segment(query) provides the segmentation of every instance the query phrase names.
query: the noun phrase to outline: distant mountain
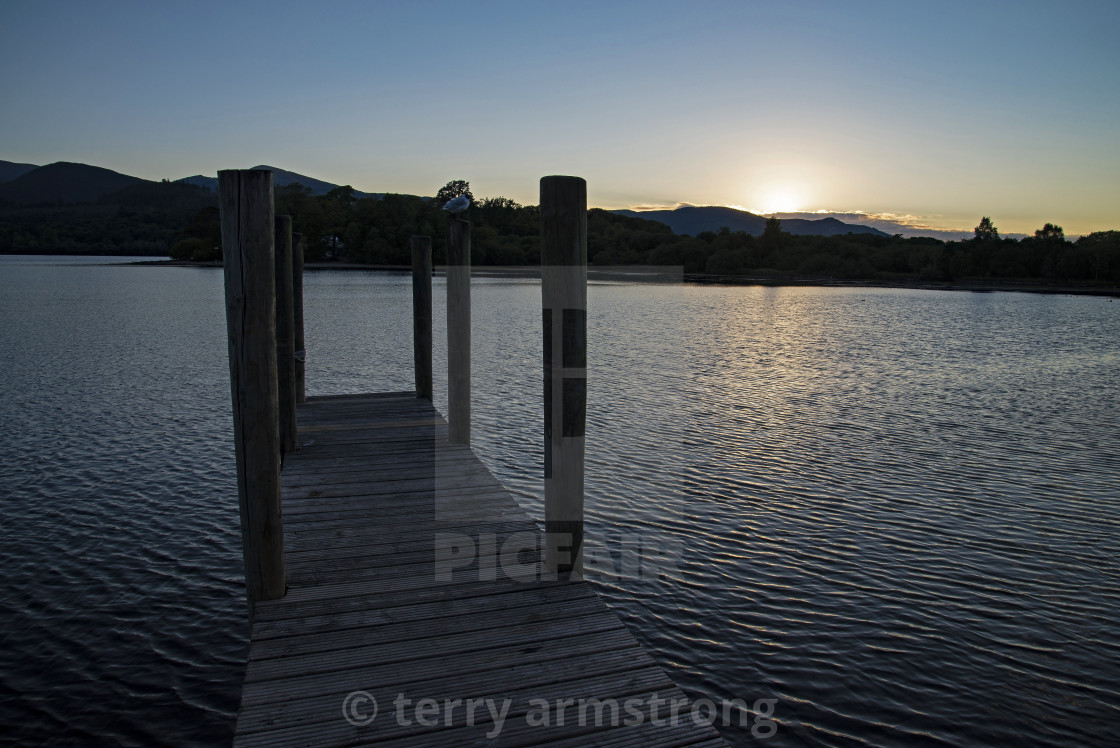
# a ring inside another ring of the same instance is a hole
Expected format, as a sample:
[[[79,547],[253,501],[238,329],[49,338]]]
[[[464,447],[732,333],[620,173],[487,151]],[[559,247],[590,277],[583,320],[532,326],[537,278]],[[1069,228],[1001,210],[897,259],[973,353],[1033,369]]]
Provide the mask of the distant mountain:
[[[32,205],[41,204],[63,204],[92,202],[131,185],[147,181],[99,167],[67,162],[58,162],[31,169],[22,175],[0,185],[0,202],[7,202]]]
[[[313,195],[323,195],[340,186],[338,185],[274,167],[265,165],[251,167],[257,170],[269,170],[273,172],[274,187],[279,187],[294,183],[310,188]],[[218,177],[208,177],[201,174],[181,179],[176,181],[197,185],[210,190],[214,193],[218,192]],[[358,197],[381,197],[381,194],[366,193],[355,190],[354,194]]]
[[[831,217],[819,219],[782,219],[781,223],[783,230],[796,235],[834,236],[851,233],[856,234],[869,234],[886,237],[892,236],[891,234],[867,225],[846,223]]]
[[[0,184],[0,253],[126,255],[167,256],[174,243],[200,222],[217,221],[217,195],[198,186],[164,181],[149,181],[84,164],[56,163],[34,169],[7,183]]]
[[[18,163],[0,160],[0,183],[8,182],[38,167],[37,165],[24,163]]]
[[[0,161],[0,202],[30,205],[88,203],[97,202],[131,185],[155,185],[160,183],[122,174],[100,167],[77,163],[57,162],[46,166]],[[271,166],[262,165],[251,168],[272,171],[276,188],[295,183],[309,188],[313,195],[323,195],[340,186],[335,184]],[[216,195],[218,190],[218,178],[196,175],[177,180],[173,184],[180,186],[194,185]],[[176,193],[172,190],[159,190],[152,194],[142,189],[138,192],[125,193],[119,202],[132,203],[136,197],[141,197],[141,202],[150,203],[154,194],[158,202]],[[354,196],[380,198],[382,194],[366,193],[355,190]],[[186,192],[179,195],[191,198]],[[175,203],[179,197],[171,197]]]
[[[754,236],[762,235],[767,218],[749,212],[721,206],[682,206],[672,210],[639,211],[625,210],[611,211],[617,214],[661,222],[671,227],[675,233],[693,235],[706,231],[717,232],[725,226],[732,231],[743,231]],[[782,220],[782,229],[790,234],[830,236],[852,233],[859,233],[889,236],[889,234],[868,226],[844,223],[834,218],[825,218],[817,220],[797,219]]]
[[[215,177],[209,177],[201,175],[196,175],[175,180],[176,184],[189,184],[198,186],[217,194],[218,190],[218,179]]]

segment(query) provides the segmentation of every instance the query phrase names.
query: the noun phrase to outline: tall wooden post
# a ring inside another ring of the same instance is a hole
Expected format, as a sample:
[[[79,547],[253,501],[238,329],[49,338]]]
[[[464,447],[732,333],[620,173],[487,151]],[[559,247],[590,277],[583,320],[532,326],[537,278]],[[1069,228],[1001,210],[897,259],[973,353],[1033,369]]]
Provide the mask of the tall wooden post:
[[[411,237],[413,297],[413,329],[415,382],[416,396],[431,401],[433,397],[432,332],[432,266],[431,237],[417,235]]]
[[[257,601],[281,598],[286,591],[280,494],[280,452],[276,344],[274,224],[272,172],[265,170],[227,170],[218,172],[235,448],[245,571],[250,619]]]
[[[471,319],[470,280],[470,223],[453,217],[449,222],[447,254],[447,318],[448,406],[449,440],[452,444],[470,445]]]
[[[582,575],[583,565],[585,420],[586,416],[586,317],[587,233],[586,182],[581,177],[549,176],[541,179],[540,188],[544,387],[546,564],[554,571]]]
[[[292,234],[293,242],[292,266],[293,272],[293,310],[295,377],[296,403],[302,403],[306,402],[305,371],[305,359],[304,316],[303,299],[304,245],[303,235],[297,232]]]
[[[279,423],[282,456],[299,448],[296,420],[296,395],[294,311],[294,290],[291,216],[275,216],[276,345],[277,349],[278,379]]]

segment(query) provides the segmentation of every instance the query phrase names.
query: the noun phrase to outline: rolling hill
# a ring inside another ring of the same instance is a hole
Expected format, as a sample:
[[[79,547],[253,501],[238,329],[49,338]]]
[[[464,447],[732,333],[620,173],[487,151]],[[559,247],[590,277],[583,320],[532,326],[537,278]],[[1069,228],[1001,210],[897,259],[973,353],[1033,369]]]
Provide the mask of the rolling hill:
[[[672,210],[637,211],[627,210],[614,210],[616,214],[656,221],[666,224],[677,234],[696,235],[704,231],[717,232],[725,226],[732,231],[743,231],[754,236],[761,236],[767,221],[766,217],[728,207],[718,206],[682,206]],[[834,218],[825,218],[817,220],[795,219],[782,220],[782,230],[794,235],[808,235],[831,236],[853,233],[890,236],[884,232],[868,226],[844,223]]]
[[[8,182],[38,167],[37,165],[25,163],[19,163],[0,160],[0,183]]]
[[[294,183],[299,184],[310,189],[312,195],[323,195],[340,186],[338,185],[274,167],[265,165],[259,165],[251,168],[261,170],[269,170],[273,172],[274,187],[279,187]],[[215,193],[218,191],[218,178],[201,175],[196,175],[175,181],[187,183],[203,187]],[[381,197],[381,194],[366,193],[354,190],[355,197]]]
[[[28,205],[53,204],[57,205],[93,202],[128,186],[146,181],[139,178],[126,175],[104,168],[82,164],[66,162],[58,162],[35,168],[10,181],[0,184],[0,201]]]
[[[153,193],[175,194],[175,189],[149,190],[141,185],[157,185],[161,183],[130,176],[100,167],[70,162],[57,162],[46,166],[0,161],[0,202],[21,205],[62,205],[84,203],[104,202],[108,197],[129,187],[139,188],[124,192],[118,202],[129,204],[142,195],[142,202],[149,203]],[[252,168],[273,171],[275,187],[296,183],[309,188],[313,195],[323,195],[340,186],[275,167],[261,165]],[[176,188],[199,187],[217,196],[218,178],[196,175],[171,182]],[[380,198],[381,195],[355,191],[355,196]]]

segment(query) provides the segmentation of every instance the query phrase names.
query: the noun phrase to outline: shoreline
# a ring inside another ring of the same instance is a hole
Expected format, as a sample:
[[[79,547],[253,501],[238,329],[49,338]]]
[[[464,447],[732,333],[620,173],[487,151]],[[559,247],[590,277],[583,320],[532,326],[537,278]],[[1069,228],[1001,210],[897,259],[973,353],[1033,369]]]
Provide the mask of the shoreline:
[[[1031,280],[973,279],[958,281],[929,281],[898,279],[839,279],[790,276],[738,276],[692,273],[681,273],[670,267],[646,266],[619,266],[603,267],[587,266],[590,280],[663,283],[680,282],[699,285],[789,287],[884,288],[972,292],[976,293],[1013,292],[1044,294],[1120,297],[1120,287],[1106,286],[1052,284]],[[411,272],[411,265],[376,265],[336,262],[309,262],[304,265],[305,270],[373,271],[378,272]],[[539,266],[474,266],[471,270],[472,276],[488,277],[540,278]],[[140,260],[118,264],[142,267],[197,267],[220,268],[223,264],[218,261],[203,262],[188,260]],[[446,266],[434,266],[435,275],[445,274]]]

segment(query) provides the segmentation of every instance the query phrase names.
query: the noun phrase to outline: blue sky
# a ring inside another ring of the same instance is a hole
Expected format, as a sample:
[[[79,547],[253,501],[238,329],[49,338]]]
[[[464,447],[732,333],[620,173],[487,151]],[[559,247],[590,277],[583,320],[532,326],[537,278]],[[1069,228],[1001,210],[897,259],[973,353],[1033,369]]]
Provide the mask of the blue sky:
[[[1120,2],[1047,3],[577,2],[70,3],[5,1],[0,11],[0,159],[44,164],[63,159],[90,163],[147,178],[174,178],[265,163],[367,191],[432,194],[449,179],[468,179],[476,196],[502,196],[536,204],[538,177],[561,172],[587,178],[590,204],[608,208],[692,204],[734,205],[759,212],[834,211],[941,229],[969,229],[988,214],[1003,232],[1029,232],[1052,220],[1072,234],[1120,227],[1120,57],[1114,37],[1120,22]]]

